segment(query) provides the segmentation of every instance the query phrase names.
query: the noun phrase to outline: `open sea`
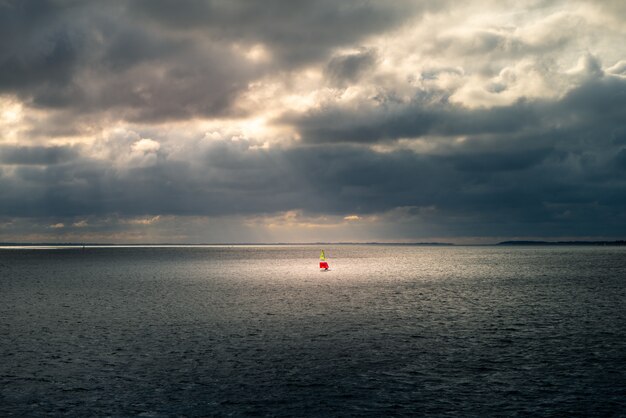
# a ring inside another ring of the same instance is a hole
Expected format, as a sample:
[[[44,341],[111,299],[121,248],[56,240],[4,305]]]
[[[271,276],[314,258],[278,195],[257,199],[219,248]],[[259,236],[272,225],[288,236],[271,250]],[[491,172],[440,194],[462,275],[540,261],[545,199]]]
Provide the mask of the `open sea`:
[[[322,273],[318,267],[319,246],[247,246],[0,249],[0,416],[273,416],[284,417],[373,416],[626,416],[626,247],[459,247],[331,245],[324,247],[332,270]]]

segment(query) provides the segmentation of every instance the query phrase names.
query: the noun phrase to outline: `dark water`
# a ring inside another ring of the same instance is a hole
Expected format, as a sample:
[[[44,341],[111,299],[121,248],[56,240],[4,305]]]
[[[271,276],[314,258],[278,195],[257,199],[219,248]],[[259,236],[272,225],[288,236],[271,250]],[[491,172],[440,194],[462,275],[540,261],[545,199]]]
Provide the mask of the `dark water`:
[[[0,250],[0,416],[70,415],[75,416],[248,416],[406,416],[410,415],[457,416],[513,415],[626,416],[626,247],[562,247],[554,248],[334,246],[325,248],[333,271],[321,272],[317,268],[318,247],[301,246],[276,247],[197,248],[118,248],[39,250]]]

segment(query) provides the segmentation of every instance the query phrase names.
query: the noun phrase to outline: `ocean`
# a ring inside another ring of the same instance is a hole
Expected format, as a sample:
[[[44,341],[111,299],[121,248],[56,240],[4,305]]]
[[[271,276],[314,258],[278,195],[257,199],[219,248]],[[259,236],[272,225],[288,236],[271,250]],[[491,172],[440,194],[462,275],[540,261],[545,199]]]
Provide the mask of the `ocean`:
[[[319,246],[263,246],[28,248],[0,249],[0,416],[273,416],[282,417],[373,416],[626,416],[626,247],[561,247],[324,245],[331,270],[323,273],[318,267]]]

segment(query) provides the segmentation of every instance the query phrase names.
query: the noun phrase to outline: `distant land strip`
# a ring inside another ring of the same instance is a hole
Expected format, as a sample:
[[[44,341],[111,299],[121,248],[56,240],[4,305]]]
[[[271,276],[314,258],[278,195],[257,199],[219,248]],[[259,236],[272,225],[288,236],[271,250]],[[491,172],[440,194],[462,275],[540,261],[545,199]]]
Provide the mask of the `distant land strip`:
[[[522,241],[504,241],[496,244],[502,246],[531,245],[538,246],[610,246],[619,246],[626,245],[626,240],[608,241],[526,241],[520,240]]]

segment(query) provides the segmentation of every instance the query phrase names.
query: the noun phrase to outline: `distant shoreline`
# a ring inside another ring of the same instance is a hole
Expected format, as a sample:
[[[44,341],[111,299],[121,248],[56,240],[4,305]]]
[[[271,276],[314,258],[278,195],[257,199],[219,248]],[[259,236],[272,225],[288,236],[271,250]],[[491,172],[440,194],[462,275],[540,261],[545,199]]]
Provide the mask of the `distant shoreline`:
[[[626,245],[626,240],[617,240],[615,241],[504,241],[497,244],[499,246],[621,246]]]

